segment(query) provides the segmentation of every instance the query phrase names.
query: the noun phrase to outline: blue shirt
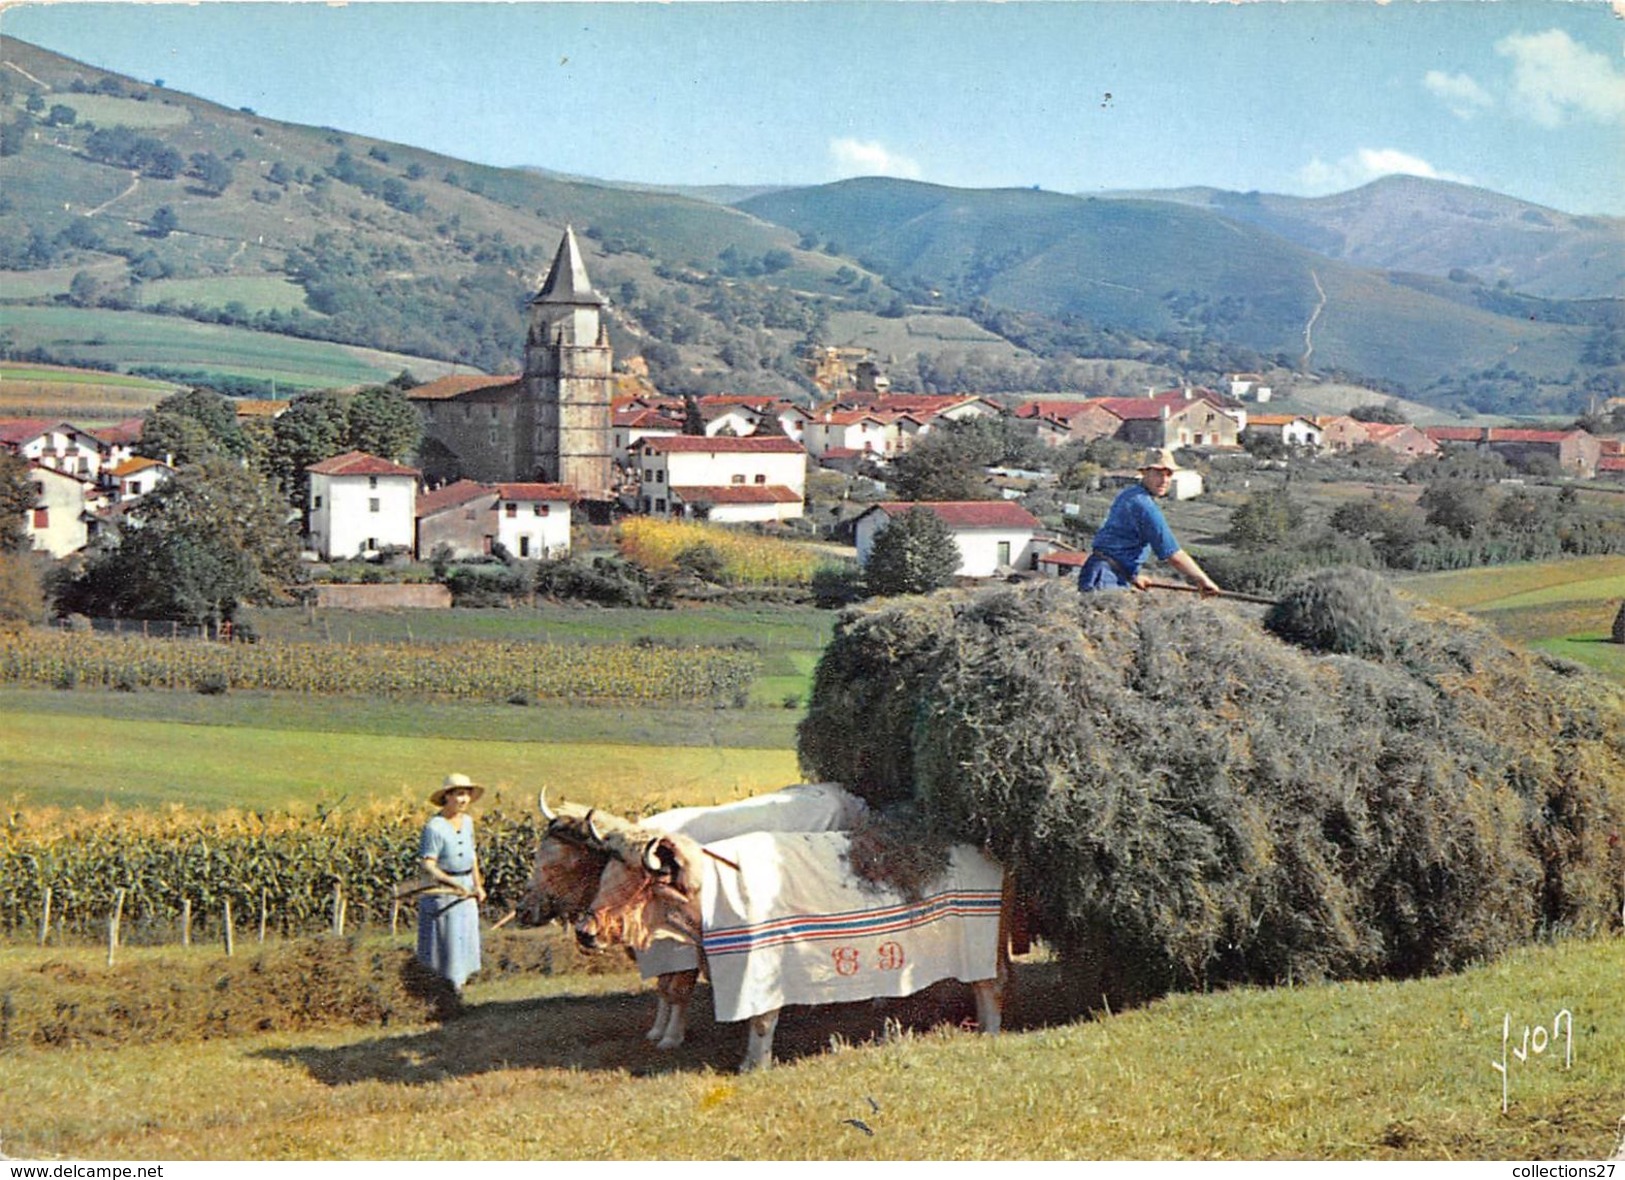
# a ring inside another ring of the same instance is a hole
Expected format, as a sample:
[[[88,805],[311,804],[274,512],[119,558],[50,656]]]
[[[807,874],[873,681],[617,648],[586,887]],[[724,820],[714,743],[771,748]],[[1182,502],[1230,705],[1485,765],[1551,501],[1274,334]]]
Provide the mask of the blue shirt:
[[[1165,560],[1181,548],[1168,526],[1154,497],[1142,483],[1137,482],[1122,491],[1115,499],[1102,525],[1093,538],[1092,549],[1117,561],[1131,578],[1137,575],[1140,567],[1153,551],[1159,560]]]

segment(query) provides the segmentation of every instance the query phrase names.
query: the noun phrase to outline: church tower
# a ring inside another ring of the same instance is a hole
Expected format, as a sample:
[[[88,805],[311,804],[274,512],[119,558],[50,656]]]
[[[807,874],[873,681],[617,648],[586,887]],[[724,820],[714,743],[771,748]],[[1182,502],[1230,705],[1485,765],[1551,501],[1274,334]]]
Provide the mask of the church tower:
[[[513,470],[516,478],[572,485],[585,500],[609,500],[614,494],[611,427],[612,355],[603,314],[607,301],[592,289],[572,229],[567,226],[549,274],[528,306],[529,319],[521,394],[515,418]]]

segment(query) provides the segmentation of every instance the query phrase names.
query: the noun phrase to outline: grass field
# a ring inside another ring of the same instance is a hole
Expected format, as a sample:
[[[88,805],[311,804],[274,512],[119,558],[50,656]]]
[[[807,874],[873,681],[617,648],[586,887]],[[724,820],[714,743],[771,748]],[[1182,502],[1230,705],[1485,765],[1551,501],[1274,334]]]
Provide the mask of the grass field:
[[[185,107],[169,105],[159,101],[145,101],[98,94],[59,92],[52,95],[50,100],[53,105],[58,102],[71,106],[80,121],[106,127],[122,125],[136,129],[180,126],[190,122],[191,114]]]
[[[305,340],[145,313],[53,307],[7,305],[0,308],[0,327],[9,332],[17,348],[45,347],[55,354],[125,365],[156,364],[198,369],[224,375],[273,379],[295,386],[320,387],[386,381],[408,367],[425,380],[450,372],[450,364],[319,341]]]
[[[205,723],[30,710],[7,692],[0,779],[10,785],[13,802],[94,808],[108,802],[119,806],[156,808],[168,803],[267,810],[313,807],[317,801],[423,797],[449,771],[460,770],[505,797],[528,799],[543,785],[555,796],[643,811],[684,804],[708,804],[777,788],[799,780],[792,750],[690,744],[665,746],[624,741],[542,740],[468,733],[440,736],[425,733],[421,718],[439,711],[438,705],[402,712],[385,734],[327,727],[300,729],[287,724],[263,725],[218,716]],[[692,732],[704,733],[704,718],[689,717]],[[267,700],[263,707],[275,714],[279,703]]]
[[[82,425],[123,420],[149,409],[178,388],[173,384],[122,374],[72,368],[0,362],[0,416],[33,417],[61,417]]]
[[[140,302],[150,307],[167,299],[182,305],[192,304],[219,309],[232,302],[241,303],[251,312],[305,308],[306,300],[303,288],[281,276],[261,275],[232,275],[203,278],[160,280],[142,284],[140,291]]]
[[[459,1159],[1064,1160],[1599,1160],[1614,1152],[1625,1107],[1625,1006],[1618,1003],[1618,938],[1528,948],[1462,974],[1409,982],[1347,983],[1174,996],[1128,1012],[1083,1019],[1058,966],[1041,959],[1019,963],[1004,1036],[981,1037],[930,1023],[968,1010],[963,989],[949,985],[903,1006],[789,1010],[780,1024],[775,1069],[743,1078],[731,1074],[743,1050],[743,1026],[714,1024],[702,984],[685,1046],[661,1055],[641,1040],[654,1002],[632,972],[581,974],[561,940],[549,974],[501,970],[515,939],[555,938],[550,931],[487,934],[487,972],[470,985],[466,1012],[448,1024],[310,1031],[84,1051],[17,1047],[4,1052],[9,1114],[0,1118],[6,1153],[14,1158],[147,1159],[444,1159],[448,1112],[454,1111]],[[42,971],[71,972],[78,988],[119,971],[159,981],[177,954],[222,961],[215,949],[125,950],[112,970],[99,950],[14,948],[0,963],[0,988],[28,989]],[[1566,1038],[1549,1032],[1559,1011],[1572,1014],[1573,1062],[1565,1067]],[[1536,1025],[1543,1051],[1512,1055]],[[1496,1063],[1506,1057],[1506,1113]]]

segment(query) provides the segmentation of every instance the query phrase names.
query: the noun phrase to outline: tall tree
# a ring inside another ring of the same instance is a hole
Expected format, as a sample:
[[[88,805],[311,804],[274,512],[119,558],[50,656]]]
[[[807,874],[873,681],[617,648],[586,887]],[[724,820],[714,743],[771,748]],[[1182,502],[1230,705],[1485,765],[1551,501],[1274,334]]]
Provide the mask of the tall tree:
[[[240,458],[245,448],[234,405],[213,390],[195,387],[164,399],[145,419],[137,453],[150,458],[169,459],[178,464],[196,462],[218,455]]]
[[[23,552],[29,546],[25,522],[27,513],[35,506],[37,499],[27,460],[7,452],[0,452],[0,553]]]
[[[304,508],[308,484],[307,467],[338,454],[343,450],[348,423],[346,408],[342,399],[331,390],[317,390],[301,396],[275,420],[269,462],[270,472],[292,504]]]
[[[404,460],[416,450],[422,435],[421,417],[401,389],[385,386],[373,386],[361,390],[351,399],[347,408],[346,442],[349,449],[358,450],[397,462]]]
[[[864,571],[865,582],[871,594],[884,595],[927,593],[950,583],[962,561],[960,550],[945,522],[930,509],[915,507],[876,533]]]
[[[235,461],[216,457],[184,468],[130,508],[130,520],[116,542],[91,556],[83,573],[66,588],[58,606],[93,614],[108,613],[200,623],[230,620],[241,604],[280,601],[286,585],[299,577],[299,542],[286,505],[267,480]]]

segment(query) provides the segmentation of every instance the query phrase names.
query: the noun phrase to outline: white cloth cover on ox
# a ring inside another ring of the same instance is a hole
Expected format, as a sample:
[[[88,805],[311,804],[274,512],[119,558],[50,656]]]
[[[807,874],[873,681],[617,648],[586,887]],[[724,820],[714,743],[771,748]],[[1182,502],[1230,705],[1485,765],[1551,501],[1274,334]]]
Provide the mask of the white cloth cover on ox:
[[[859,882],[847,864],[848,834],[758,832],[714,844],[712,850],[740,866],[739,871],[706,856],[702,887],[703,940],[718,1022],[740,1021],[790,1004],[819,1004],[911,995],[945,978],[973,982],[997,976],[1002,867],[974,847],[953,847],[950,868],[915,900]]]
[[[867,813],[867,803],[835,783],[796,784],[775,792],[711,807],[684,807],[657,813],[640,822],[639,826],[686,836],[703,845],[757,831],[796,832],[823,832],[849,829]],[[699,950],[686,940],[659,934],[647,950],[635,954],[641,977],[646,979],[699,967]]]

